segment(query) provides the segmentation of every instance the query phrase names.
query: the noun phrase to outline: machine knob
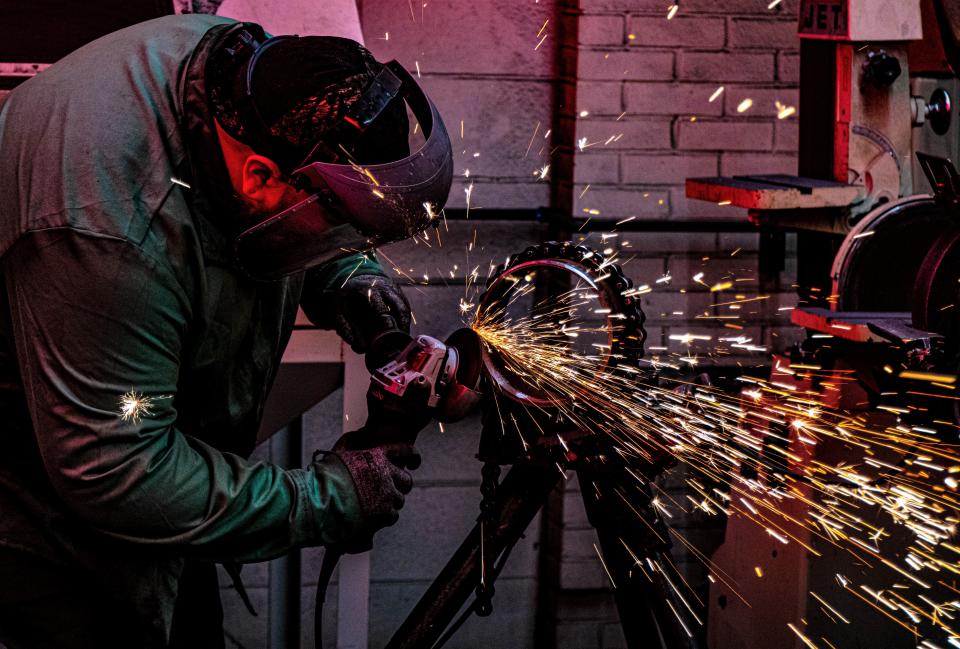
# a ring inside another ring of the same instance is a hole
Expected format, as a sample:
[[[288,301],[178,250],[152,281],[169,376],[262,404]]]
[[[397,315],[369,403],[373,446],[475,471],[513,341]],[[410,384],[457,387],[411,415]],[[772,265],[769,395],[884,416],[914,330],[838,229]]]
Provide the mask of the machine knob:
[[[863,65],[865,79],[871,83],[876,87],[881,89],[886,88],[893,84],[900,76],[902,72],[901,64],[897,58],[888,54],[885,50],[870,51]]]
[[[952,116],[952,99],[948,91],[942,88],[938,88],[931,94],[930,101],[926,104],[925,113],[926,120],[930,123],[932,129],[938,135],[942,135],[946,134],[950,127]]]

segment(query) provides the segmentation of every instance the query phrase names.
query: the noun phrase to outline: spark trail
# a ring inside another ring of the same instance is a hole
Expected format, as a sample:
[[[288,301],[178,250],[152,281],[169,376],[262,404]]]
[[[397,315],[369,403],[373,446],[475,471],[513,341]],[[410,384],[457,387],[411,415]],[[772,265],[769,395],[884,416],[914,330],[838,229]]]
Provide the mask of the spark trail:
[[[602,343],[582,343],[578,339],[604,336],[617,329],[616,315],[598,307],[597,295],[582,283],[548,302],[535,303],[528,313],[516,316],[510,307],[532,299],[533,283],[528,278],[515,278],[511,293],[502,305],[476,311],[471,325],[484,343],[496,353],[508,371],[544,395],[578,427],[607,433],[623,456],[647,463],[668,454],[691,469],[692,506],[708,514],[745,516],[782,544],[798,543],[814,558],[830,545],[848,554],[862,582],[856,585],[848,575],[838,575],[845,590],[935,647],[934,641],[956,641],[960,597],[948,581],[960,573],[960,546],[954,539],[960,512],[956,491],[960,462],[957,446],[940,443],[933,428],[904,425],[892,411],[886,427],[826,406],[825,392],[850,377],[813,368],[773,368],[787,381],[740,376],[745,387],[738,398],[707,386],[664,387],[651,370],[609,365],[609,347]],[[814,454],[819,445],[836,445],[855,450],[855,461],[827,461]],[[894,527],[911,537],[906,549],[890,541]],[[821,378],[821,388],[812,389],[798,379]]]

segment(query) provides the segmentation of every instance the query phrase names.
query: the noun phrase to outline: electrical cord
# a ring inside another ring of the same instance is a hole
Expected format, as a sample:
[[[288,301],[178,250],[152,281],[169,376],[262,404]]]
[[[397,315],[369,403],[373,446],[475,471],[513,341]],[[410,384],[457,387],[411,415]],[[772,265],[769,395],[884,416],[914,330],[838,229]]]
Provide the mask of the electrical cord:
[[[328,586],[334,571],[343,553],[337,549],[328,547],[325,551],[320,570],[318,575],[315,606],[314,627],[315,640],[314,644],[316,649],[323,649],[322,628],[323,610]]]
[[[440,649],[459,629],[475,611],[479,602],[479,598],[475,598],[474,600],[460,616],[446,630],[433,646],[432,649]],[[495,582],[506,563],[512,550],[515,546],[515,542],[506,547],[502,553],[498,562],[494,567],[493,580]]]

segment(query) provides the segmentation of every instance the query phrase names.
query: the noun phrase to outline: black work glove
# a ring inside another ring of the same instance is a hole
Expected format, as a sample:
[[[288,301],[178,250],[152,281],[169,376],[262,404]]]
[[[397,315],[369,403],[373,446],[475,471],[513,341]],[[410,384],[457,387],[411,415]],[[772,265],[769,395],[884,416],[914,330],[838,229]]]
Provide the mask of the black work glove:
[[[337,292],[335,326],[338,333],[351,347],[356,353],[364,353],[377,335],[386,331],[398,329],[408,333],[410,324],[410,307],[406,298],[397,284],[390,278],[378,275],[363,274],[351,277]]]
[[[348,544],[340,549],[348,554],[370,550],[374,533],[380,529],[395,524],[399,518],[399,510],[404,506],[404,495],[412,491],[413,481],[409,471],[419,467],[421,459],[415,448],[407,444],[397,443],[369,448],[362,448],[362,436],[356,432],[344,434],[331,451],[345,466],[353,482],[360,509],[361,529]]]

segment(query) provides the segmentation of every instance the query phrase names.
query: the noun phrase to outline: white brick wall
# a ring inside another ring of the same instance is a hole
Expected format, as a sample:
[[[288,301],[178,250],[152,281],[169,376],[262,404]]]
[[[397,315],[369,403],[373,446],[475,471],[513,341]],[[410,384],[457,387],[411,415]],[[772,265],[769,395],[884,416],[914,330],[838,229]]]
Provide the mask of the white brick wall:
[[[665,0],[581,0],[580,42],[577,91],[578,137],[587,137],[589,146],[575,155],[575,197],[591,186],[576,202],[575,216],[589,208],[593,219],[614,221],[630,216],[646,219],[745,219],[744,211],[686,199],[684,186],[685,177],[796,172],[797,117],[778,121],[775,102],[798,106],[799,55],[795,30],[796,0],[784,0],[774,12],[767,9],[768,0],[681,0],[677,17],[667,21]],[[726,312],[711,306],[729,299],[693,283],[690,276],[702,271],[708,283],[726,277],[751,278],[738,284],[737,294],[760,296],[757,269],[760,237],[754,233],[624,233],[619,239],[631,245],[622,249],[625,271],[639,283],[650,283],[666,270],[673,274],[673,283],[643,297],[650,345],[666,345],[671,352],[682,351],[670,333],[703,333],[715,337],[700,354],[716,346],[715,338],[740,335],[752,336],[755,343],[785,347],[797,336],[780,307],[796,303],[789,279],[795,265],[788,251],[788,270],[770,299],[742,305],[742,330],[727,328],[721,321],[693,320],[697,314]],[[617,618],[606,578],[593,553],[593,534],[584,519],[576,484],[566,484],[561,582],[564,589],[559,616],[558,638],[579,649],[607,649],[624,646],[615,623]],[[718,534],[703,521],[680,516],[672,522],[695,545],[709,553]],[[704,581],[703,566],[680,548],[674,558],[693,584]],[[684,487],[679,475],[666,479],[664,487],[680,496]],[[757,363],[762,356],[727,356],[724,363]],[[745,98],[753,99],[753,106],[742,114],[736,109]],[[712,103],[708,99],[721,84],[726,91]],[[606,142],[606,137],[623,133],[616,141]]]
[[[667,20],[664,0],[582,0],[577,91],[578,137],[587,137],[590,147],[577,155],[576,164],[588,167],[575,177],[579,193],[588,182],[592,187],[579,206],[600,210],[602,217],[617,220],[632,215],[650,218],[743,217],[742,211],[686,201],[682,186],[685,175],[710,175],[734,166],[737,173],[770,171],[796,171],[796,117],[777,120],[775,102],[797,106],[798,40],[795,35],[796,0],[788,0],[769,11],[765,0],[684,0],[675,18]],[[668,194],[667,210],[650,210],[646,202],[627,200],[625,192]],[[620,169],[615,176],[612,159],[587,156],[618,154]],[[753,107],[741,114],[736,108],[745,98],[753,99]],[[712,103],[708,98],[723,84],[726,91]],[[721,159],[722,152],[743,152],[743,157]],[[749,156],[756,154],[758,164],[750,170]],[[623,134],[612,142],[605,142],[609,136]]]

